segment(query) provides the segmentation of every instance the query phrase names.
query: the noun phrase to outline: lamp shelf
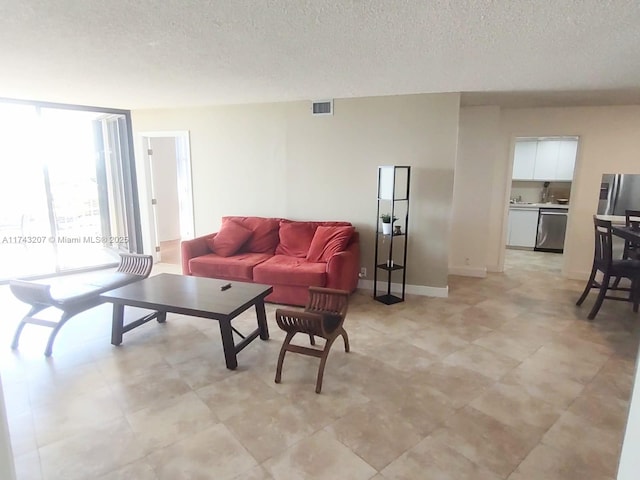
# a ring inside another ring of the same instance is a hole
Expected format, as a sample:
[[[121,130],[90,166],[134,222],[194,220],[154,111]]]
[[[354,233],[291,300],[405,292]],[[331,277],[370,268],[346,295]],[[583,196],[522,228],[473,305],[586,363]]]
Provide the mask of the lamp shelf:
[[[410,166],[379,166],[378,171],[377,218],[398,220],[404,231],[397,233],[393,231],[389,232],[388,221],[384,227],[376,220],[375,259],[373,298],[387,305],[403,302],[405,297],[407,254],[409,219],[409,204]],[[401,277],[401,294],[397,295],[391,294],[392,277],[398,284]],[[378,282],[379,275],[383,277],[380,284],[387,284],[379,289]],[[394,250],[394,240],[398,237],[403,237],[403,241],[397,240],[395,243],[396,247]]]
[[[384,295],[376,296],[375,299],[376,300],[387,305],[390,305],[402,302],[404,301],[404,299],[400,297],[391,294],[388,294]]]
[[[383,270],[389,271],[393,271],[400,270],[404,269],[404,266],[399,264],[395,264],[391,266],[389,266],[386,264],[378,264],[377,267]]]

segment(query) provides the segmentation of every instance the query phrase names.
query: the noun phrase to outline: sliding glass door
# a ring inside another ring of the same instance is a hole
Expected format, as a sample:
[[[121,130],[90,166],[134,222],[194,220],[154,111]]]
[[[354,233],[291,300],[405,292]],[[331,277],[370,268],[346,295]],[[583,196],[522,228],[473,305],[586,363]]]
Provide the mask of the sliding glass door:
[[[38,141],[40,125],[37,113],[33,106],[6,104],[0,107],[0,130],[1,134],[0,149],[0,279],[21,275],[36,275],[42,272],[55,272],[56,262],[49,239],[52,234],[50,228],[50,215],[43,171],[42,152],[42,144]]]
[[[60,108],[44,105],[0,103],[0,258],[0,280],[46,275],[109,265],[117,261],[119,250],[137,251],[136,225],[137,209],[134,185],[133,164],[129,149],[130,139],[127,114],[101,110]]]

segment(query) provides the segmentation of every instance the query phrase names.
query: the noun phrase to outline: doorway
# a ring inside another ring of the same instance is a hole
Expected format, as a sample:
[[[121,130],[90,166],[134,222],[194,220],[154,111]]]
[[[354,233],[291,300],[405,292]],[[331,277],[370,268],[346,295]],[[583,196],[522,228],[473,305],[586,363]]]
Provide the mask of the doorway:
[[[143,209],[146,213],[146,226],[143,236],[148,244],[156,262],[180,264],[180,241],[193,238],[194,234],[193,202],[189,134],[185,132],[150,132],[140,134],[145,168],[145,174],[141,180],[144,188],[147,208]]]
[[[516,137],[513,142],[510,180],[507,188],[508,196],[504,266],[505,270],[529,268],[549,270],[561,273],[564,265],[564,250],[567,221],[571,206],[571,191],[578,148],[578,136],[554,136],[552,137]]]

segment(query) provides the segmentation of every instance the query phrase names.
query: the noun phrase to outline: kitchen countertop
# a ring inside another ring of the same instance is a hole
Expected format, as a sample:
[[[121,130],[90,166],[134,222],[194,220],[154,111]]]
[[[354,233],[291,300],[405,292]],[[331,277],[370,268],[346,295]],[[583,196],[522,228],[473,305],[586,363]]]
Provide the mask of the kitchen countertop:
[[[567,204],[563,205],[555,203],[510,203],[509,206],[510,208],[525,209],[553,208],[562,208],[567,209],[571,205]]]

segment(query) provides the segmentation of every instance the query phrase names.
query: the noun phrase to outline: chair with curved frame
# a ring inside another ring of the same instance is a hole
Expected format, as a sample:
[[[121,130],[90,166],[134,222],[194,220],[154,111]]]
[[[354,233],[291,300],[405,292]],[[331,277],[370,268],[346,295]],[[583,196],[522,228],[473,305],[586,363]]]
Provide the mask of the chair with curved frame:
[[[316,383],[316,394],[321,392],[324,371],[327,359],[331,346],[339,336],[343,337],[346,352],[350,351],[348,336],[343,326],[348,307],[349,292],[341,290],[316,287],[309,287],[309,300],[304,311],[289,309],[276,309],[276,320],[279,327],[287,333],[279,354],[275,379],[275,383],[280,383],[283,363],[286,352],[288,351],[320,358],[320,363]],[[326,340],[323,350],[291,344],[291,340],[298,333],[309,335],[311,345],[315,345],[315,337],[320,337]]]

